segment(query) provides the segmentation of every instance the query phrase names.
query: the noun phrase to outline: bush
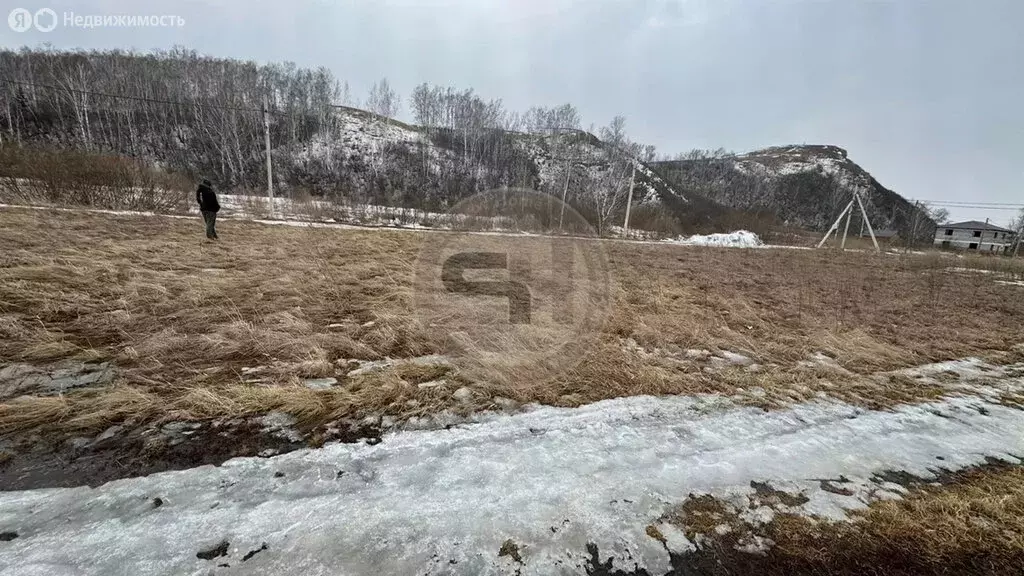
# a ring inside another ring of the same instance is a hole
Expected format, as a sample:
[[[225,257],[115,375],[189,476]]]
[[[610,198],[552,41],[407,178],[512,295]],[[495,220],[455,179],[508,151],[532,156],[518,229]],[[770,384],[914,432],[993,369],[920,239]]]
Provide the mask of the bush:
[[[7,203],[87,206],[106,209],[163,212],[181,212],[187,209],[193,182],[182,175],[166,172],[138,160],[110,154],[38,147],[21,147],[8,144],[0,148],[0,200]]]

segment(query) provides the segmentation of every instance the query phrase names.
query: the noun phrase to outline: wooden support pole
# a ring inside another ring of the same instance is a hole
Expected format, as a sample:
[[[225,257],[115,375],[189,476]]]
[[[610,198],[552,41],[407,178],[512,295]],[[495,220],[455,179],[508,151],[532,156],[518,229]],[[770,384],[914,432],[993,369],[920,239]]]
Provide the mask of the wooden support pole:
[[[847,215],[848,212],[852,210],[854,200],[851,200],[843,210],[816,247],[817,248],[821,248],[832,234],[834,232],[838,233],[838,227],[843,218]]]
[[[635,158],[632,162],[632,171],[630,185],[628,195],[624,224],[624,235],[627,239],[629,235],[629,224],[631,207],[635,183],[636,163]]]
[[[571,171],[571,163],[568,160],[565,167],[566,175],[560,209],[559,222],[558,229],[562,231],[564,212]]]
[[[841,244],[841,249],[845,250],[845,246],[850,225],[852,217],[853,211],[852,209],[847,212],[847,216]]]
[[[859,194],[855,194],[855,199],[859,206],[863,217],[865,221],[873,243],[875,250],[880,253],[880,249],[872,227],[863,204],[860,198]]]

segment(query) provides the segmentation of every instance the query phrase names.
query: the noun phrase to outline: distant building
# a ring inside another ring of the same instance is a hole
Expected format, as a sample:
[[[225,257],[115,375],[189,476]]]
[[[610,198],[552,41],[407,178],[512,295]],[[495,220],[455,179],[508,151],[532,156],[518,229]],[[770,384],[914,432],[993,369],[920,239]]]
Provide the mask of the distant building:
[[[899,240],[899,232],[891,229],[882,229],[873,231],[877,241],[881,243],[888,243],[892,244]],[[870,238],[870,235],[868,231],[864,231],[861,235],[862,238]]]
[[[984,222],[976,221],[957,222],[937,226],[934,244],[944,249],[954,249],[993,253],[1002,253],[1013,244],[1015,234],[1014,231]]]

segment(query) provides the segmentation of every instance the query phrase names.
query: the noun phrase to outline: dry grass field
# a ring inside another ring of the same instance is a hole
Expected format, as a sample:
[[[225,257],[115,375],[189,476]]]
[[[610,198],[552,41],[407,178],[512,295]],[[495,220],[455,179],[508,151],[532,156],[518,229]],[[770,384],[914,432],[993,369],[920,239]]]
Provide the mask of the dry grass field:
[[[201,419],[285,410],[310,427],[335,419],[387,414],[400,419],[450,410],[465,412],[493,407],[503,399],[571,406],[607,398],[640,394],[736,393],[755,387],[765,391],[749,400],[769,407],[806,399],[821,391],[870,408],[934,396],[943,390],[877,373],[927,362],[979,355],[998,361],[1015,359],[1024,331],[1024,288],[993,282],[993,275],[946,270],[986,266],[986,259],[779,249],[733,250],[603,241],[611,269],[613,302],[600,331],[572,368],[553,377],[532,377],[528,366],[504,372],[499,358],[492,370],[469,371],[445,364],[404,364],[347,378],[352,362],[448,353],[444,336],[420,324],[411,310],[411,275],[420,246],[437,234],[273,226],[238,220],[225,220],[220,243],[204,243],[197,220],[5,208],[0,217],[0,358],[38,365],[67,358],[115,363],[119,376],[112,386],[57,395],[8,397],[0,407],[0,432],[42,427],[47,430],[94,431],[129,418],[136,422]],[[312,390],[301,379],[334,376],[342,383],[328,390]],[[721,351],[743,355],[740,363],[716,360]],[[464,386],[473,393],[453,401],[453,393]],[[807,364],[816,353],[832,360]],[[442,386],[417,386],[443,377]],[[258,367],[260,381],[245,377]]]
[[[933,379],[918,380],[898,370],[926,363],[975,356],[1000,364],[1019,362],[1024,354],[1024,287],[1015,284],[1024,274],[1020,261],[993,258],[792,249],[713,249],[662,244],[599,241],[608,264],[610,296],[600,322],[573,352],[579,356],[556,371],[494,355],[467,365],[454,359],[450,335],[425,324],[415,308],[414,276],[421,249],[445,233],[283,226],[229,219],[220,223],[220,242],[205,242],[199,219],[26,209],[0,209],[0,365],[47,366],[66,359],[117,366],[114,381],[59,394],[0,390],[0,438],[32,436],[54,443],[128,422],[135,426],[256,416],[277,410],[294,416],[310,445],[330,423],[388,416],[398,422],[449,411],[461,414],[529,403],[572,406],[628,395],[721,394],[770,410],[825,394],[872,410],[927,400],[951,393]],[[904,500],[874,503],[851,523],[831,523],[782,514],[761,530],[776,543],[767,556],[739,554],[731,547],[739,532],[706,540],[702,551],[684,560],[695,574],[1011,574],[1024,556],[1024,532],[1018,519],[1023,505],[1020,468],[991,466],[949,477],[939,486],[915,485]],[[712,498],[694,498],[666,518],[690,535],[707,532],[726,514]],[[307,385],[310,378],[334,378],[334,385],[315,389]],[[545,240],[526,237],[513,240],[529,244]]]

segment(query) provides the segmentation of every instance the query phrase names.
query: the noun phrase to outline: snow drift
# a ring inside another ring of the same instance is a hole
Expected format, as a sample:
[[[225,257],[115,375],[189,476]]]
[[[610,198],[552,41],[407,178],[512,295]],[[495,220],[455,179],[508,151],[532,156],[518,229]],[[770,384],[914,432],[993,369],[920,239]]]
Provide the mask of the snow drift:
[[[667,242],[684,245],[725,247],[744,248],[752,248],[762,246],[763,243],[756,233],[744,230],[727,233],[720,233],[704,235],[694,235],[687,237],[683,236],[673,239],[665,240]]]

